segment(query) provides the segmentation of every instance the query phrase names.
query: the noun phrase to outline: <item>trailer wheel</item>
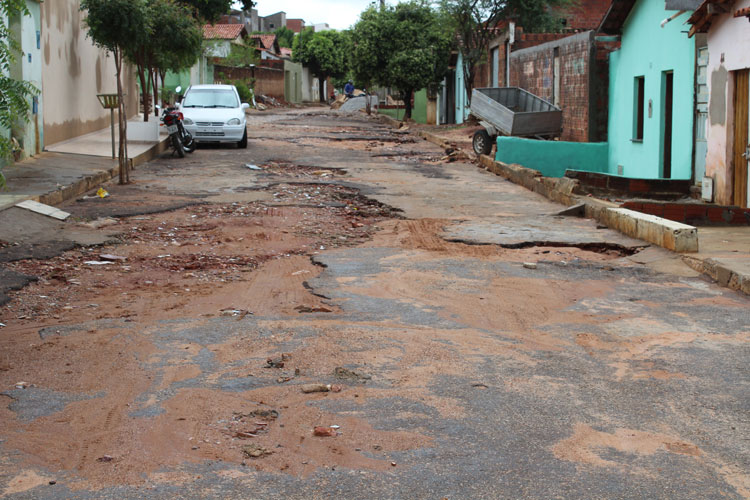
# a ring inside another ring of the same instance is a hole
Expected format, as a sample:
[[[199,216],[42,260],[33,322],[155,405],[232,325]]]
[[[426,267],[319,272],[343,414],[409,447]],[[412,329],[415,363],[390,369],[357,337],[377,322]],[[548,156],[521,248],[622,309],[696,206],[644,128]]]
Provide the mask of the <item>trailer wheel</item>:
[[[472,142],[473,150],[477,155],[488,154],[491,152],[493,145],[491,137],[485,129],[481,129],[474,133]]]

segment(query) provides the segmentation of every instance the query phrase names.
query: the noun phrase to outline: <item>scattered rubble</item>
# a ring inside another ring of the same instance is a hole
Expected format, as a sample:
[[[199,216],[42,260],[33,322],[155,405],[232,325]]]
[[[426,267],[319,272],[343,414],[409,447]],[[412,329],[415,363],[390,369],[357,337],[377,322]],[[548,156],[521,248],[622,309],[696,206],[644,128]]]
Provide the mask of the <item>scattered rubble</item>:
[[[334,437],[338,435],[338,432],[334,426],[316,426],[313,430],[313,435],[320,437]]]
[[[269,450],[262,446],[255,444],[250,444],[242,446],[242,452],[246,458],[259,458],[263,456],[272,454],[274,451]]]
[[[327,392],[340,392],[342,389],[342,387],[338,385],[315,383],[317,384],[305,384],[301,386],[301,391],[304,393]]]
[[[369,374],[365,374],[342,367],[336,367],[334,370],[334,376],[338,379],[346,380],[357,381],[364,383],[372,378]]]

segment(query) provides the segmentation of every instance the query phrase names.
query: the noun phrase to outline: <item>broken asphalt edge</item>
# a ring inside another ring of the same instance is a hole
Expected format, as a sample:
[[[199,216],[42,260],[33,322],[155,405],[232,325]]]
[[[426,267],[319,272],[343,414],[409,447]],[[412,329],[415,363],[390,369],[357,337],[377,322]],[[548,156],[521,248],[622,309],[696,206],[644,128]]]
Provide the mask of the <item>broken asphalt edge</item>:
[[[594,198],[573,194],[579,183],[577,179],[544,177],[540,172],[515,164],[507,164],[497,161],[486,155],[481,155],[479,159],[480,167],[520,185],[553,201],[568,206],[583,205],[585,217],[592,218],[611,229],[617,230],[625,235],[643,240],[680,254],[698,252],[698,231],[696,227],[627,209],[621,208],[617,204]],[[703,258],[691,255],[682,255],[682,261],[695,270],[709,277],[720,285],[750,295],[750,274],[734,269],[730,269],[727,264],[719,262],[711,258]]]
[[[119,165],[113,168],[100,171],[90,175],[85,176],[67,185],[46,193],[35,195],[29,195],[27,199],[48,205],[55,206],[85,193],[93,189],[97,188],[104,183],[119,175]],[[133,168],[148,162],[166,150],[169,143],[168,137],[153,145],[151,148],[130,159]],[[15,204],[7,207],[8,208],[15,206]]]
[[[519,165],[500,162],[487,155],[480,155],[478,161],[480,167],[543,196],[552,201],[571,207],[578,205],[583,205],[583,215],[628,236],[641,239],[677,253],[698,252],[698,228],[659,217],[621,208],[616,204],[603,200],[574,194],[579,183],[577,179],[544,177],[540,172]],[[721,285],[750,295],[750,274],[734,269],[714,259],[682,254],[682,261],[698,272],[702,273]],[[423,131],[418,131],[421,137],[441,147],[446,147],[446,141],[435,134]],[[401,126],[401,122],[385,115],[379,115],[383,122],[397,128]]]

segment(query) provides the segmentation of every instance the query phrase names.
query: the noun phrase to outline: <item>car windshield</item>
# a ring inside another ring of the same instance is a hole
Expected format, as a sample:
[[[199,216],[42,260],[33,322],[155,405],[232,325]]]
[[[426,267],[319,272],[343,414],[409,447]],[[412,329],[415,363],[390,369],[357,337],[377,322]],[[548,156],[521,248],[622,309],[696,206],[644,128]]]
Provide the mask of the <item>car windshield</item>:
[[[191,89],[187,94],[182,104],[182,108],[236,108],[240,105],[234,91],[230,89]]]

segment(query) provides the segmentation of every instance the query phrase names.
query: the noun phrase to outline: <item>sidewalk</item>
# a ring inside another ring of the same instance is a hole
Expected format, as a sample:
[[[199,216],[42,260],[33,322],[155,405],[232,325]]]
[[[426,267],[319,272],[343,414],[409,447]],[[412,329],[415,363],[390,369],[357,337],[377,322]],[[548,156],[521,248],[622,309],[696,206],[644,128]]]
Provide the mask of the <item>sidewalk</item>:
[[[695,270],[706,275],[721,285],[750,295],[750,226],[702,226],[697,228],[672,222],[666,219],[617,208],[618,205],[594,198],[572,195],[572,179],[556,179],[542,177],[537,171],[517,165],[505,165],[484,154],[479,160],[478,166],[523,186],[561,204],[568,206],[581,205],[581,212],[612,228],[634,237],[641,237],[646,240],[674,251],[674,235],[680,232],[693,234],[697,240],[698,252],[678,252],[686,264]],[[469,136],[477,127],[424,127],[417,127],[416,132],[426,140],[442,147],[452,146],[472,148]],[[642,234],[633,234],[638,224],[651,226]],[[399,122],[386,117],[385,121],[398,128]],[[611,209],[617,209],[617,217],[613,217]],[[672,238],[672,247],[665,241]]]
[[[111,130],[107,128],[50,146],[42,153],[18,163],[5,167],[2,172],[7,182],[6,190],[0,191],[0,210],[5,210],[24,200],[32,200],[51,205],[55,205],[86,192],[119,174],[117,159],[111,159]],[[147,162],[166,149],[165,135],[161,134],[159,141],[128,141],[128,152],[134,166]],[[138,121],[134,118],[129,123]]]

